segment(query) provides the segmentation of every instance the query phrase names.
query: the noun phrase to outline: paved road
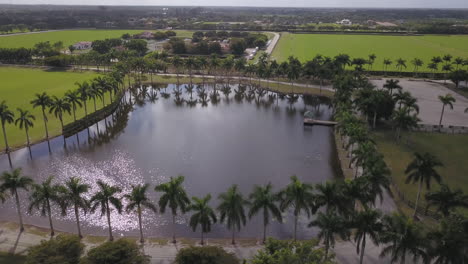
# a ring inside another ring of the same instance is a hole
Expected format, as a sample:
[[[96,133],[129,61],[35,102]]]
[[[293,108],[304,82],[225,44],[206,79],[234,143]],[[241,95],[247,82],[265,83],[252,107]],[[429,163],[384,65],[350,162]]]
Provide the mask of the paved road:
[[[271,54],[276,46],[280,38],[280,34],[275,32],[267,32],[270,33],[274,34],[274,36],[270,44],[267,48],[265,52],[270,55],[271,55]]]
[[[441,84],[433,82],[419,81],[412,81],[405,79],[399,79],[401,85],[405,91],[409,91],[412,95],[418,99],[418,104],[420,108],[419,118],[421,119],[421,123],[427,124],[438,125],[441,115],[442,105],[438,98],[439,95],[451,94],[456,100],[453,111],[448,106],[446,106],[442,124],[445,126],[451,125],[460,126],[468,126],[468,114],[464,112],[468,105],[468,99],[452,91]],[[378,88],[382,88],[386,80],[385,78],[381,80],[372,80],[372,83],[376,85]]]

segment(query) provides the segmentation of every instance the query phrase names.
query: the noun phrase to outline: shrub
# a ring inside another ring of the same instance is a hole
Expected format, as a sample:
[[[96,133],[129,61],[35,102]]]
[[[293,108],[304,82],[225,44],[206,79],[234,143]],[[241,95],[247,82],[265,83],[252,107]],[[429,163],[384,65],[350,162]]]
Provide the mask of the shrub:
[[[28,251],[25,264],[78,264],[84,249],[84,245],[80,241],[78,237],[74,235],[60,235],[55,238],[47,241],[43,241],[38,245],[31,247]]]
[[[325,253],[323,249],[318,247],[318,242],[314,240],[301,242],[285,241],[268,238],[264,249],[259,251],[254,257],[251,262],[253,264],[284,264],[288,263],[315,264],[330,264],[335,263],[329,255],[329,260],[325,260]]]
[[[220,247],[212,246],[196,247],[192,246],[187,248],[181,249],[178,253],[176,257],[175,263],[178,264],[237,264],[240,262],[235,255],[231,253],[227,253],[225,250]]]
[[[99,246],[92,249],[88,252],[87,256],[83,258],[81,264],[148,264],[150,260],[149,257],[141,253],[139,248],[135,242],[127,239],[118,239],[120,240],[106,242]]]

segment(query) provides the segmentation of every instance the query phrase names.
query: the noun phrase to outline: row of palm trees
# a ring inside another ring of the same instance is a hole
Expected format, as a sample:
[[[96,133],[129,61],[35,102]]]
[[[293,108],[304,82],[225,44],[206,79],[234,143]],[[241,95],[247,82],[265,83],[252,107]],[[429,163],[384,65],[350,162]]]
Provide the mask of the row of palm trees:
[[[415,260],[420,258],[425,262],[435,258],[435,263],[461,263],[466,257],[466,244],[468,240],[468,220],[454,213],[456,208],[468,208],[468,196],[459,190],[453,191],[446,185],[441,185],[441,190],[427,193],[425,198],[429,206],[436,206],[438,211],[443,217],[439,230],[426,233],[422,226],[414,223],[403,215],[387,216],[381,216],[378,212],[370,210],[365,202],[357,200],[364,205],[360,213],[363,220],[356,223],[366,223],[361,228],[367,231],[356,237],[356,243],[362,243],[360,250],[364,249],[366,235],[376,244],[383,243],[392,245],[384,247],[382,255],[390,253],[392,262],[400,260],[403,264],[407,255],[412,255]],[[382,183],[377,188],[385,188],[390,191],[389,187],[390,181],[389,176],[390,172],[385,163],[382,156],[377,150],[374,142],[367,129],[367,122],[362,121],[358,116],[363,109],[362,104],[366,104],[359,97],[364,89],[369,89],[369,84],[367,80],[353,75],[345,75],[336,77],[334,84],[336,91],[334,99],[335,113],[335,118],[339,123],[337,130],[350,159],[350,169],[354,163],[356,169],[354,182],[363,181],[365,185],[375,185],[375,177]],[[406,183],[414,183],[418,184],[413,216],[414,219],[418,211],[421,191],[424,186],[429,189],[432,181],[442,182],[441,176],[437,170],[442,164],[436,157],[428,153],[415,153],[414,159],[407,167],[405,171],[407,175]],[[391,95],[394,89],[398,90],[395,101],[400,106],[392,115],[393,120],[401,118],[394,115],[399,115],[403,117],[400,126],[406,126],[415,122],[416,115],[419,109],[414,98],[409,93],[403,95],[397,81],[389,80],[384,87]],[[334,222],[333,226],[343,226],[334,215],[321,216]],[[336,232],[342,236],[348,236],[346,228]],[[360,178],[358,172],[359,167],[362,171]],[[453,230],[447,227],[454,224]],[[358,228],[355,232],[360,233]],[[360,258],[362,263],[363,254]]]
[[[54,115],[60,121],[62,132],[64,128],[64,114],[73,115],[73,121],[77,120],[76,112],[79,108],[84,107],[85,113],[85,119],[88,115],[87,102],[92,99],[94,103],[94,111],[97,111],[96,99],[101,99],[103,108],[106,104],[104,95],[109,94],[110,102],[113,102],[113,95],[119,91],[119,86],[114,78],[108,75],[103,77],[99,76],[90,82],[76,83],[77,89],[67,91],[63,97],[51,96],[45,92],[36,94],[34,99],[30,103],[33,108],[40,108],[42,113],[42,118],[44,123],[45,133],[45,138],[49,140],[48,119],[47,112]],[[9,152],[9,146],[7,138],[6,127],[7,124],[12,124],[25,131],[26,135],[27,146],[29,147],[31,142],[29,132],[34,125],[36,118],[29,110],[18,108],[17,115],[11,110],[5,100],[0,103],[0,118],[6,151]],[[63,143],[66,143],[65,138]]]
[[[266,229],[272,219],[283,222],[282,211],[291,210],[294,216],[294,239],[296,239],[296,228],[299,215],[305,215],[309,217],[323,207],[324,208],[309,225],[320,228],[319,237],[324,243],[327,258],[329,250],[335,245],[335,236],[340,236],[344,239],[354,239],[362,263],[368,237],[376,244],[385,243],[382,255],[391,254],[393,259],[403,260],[409,252],[416,258],[441,257],[435,253],[426,254],[427,240],[423,235],[418,224],[401,215],[384,216],[365,201],[360,193],[366,191],[362,188],[366,181],[364,177],[342,182],[328,182],[314,186],[300,181],[296,176],[292,176],[290,184],[278,192],[274,192],[272,184],[261,186],[255,186],[251,194],[246,199],[235,184],[218,196],[219,204],[217,209],[210,207],[211,195],[189,198],[183,185],[184,177],[179,176],[157,186],[153,189],[161,194],[158,203],[160,213],[164,214],[169,209],[175,226],[175,217],[192,211],[189,224],[193,230],[201,229],[201,244],[204,244],[204,234],[210,232],[212,225],[219,221],[226,224],[227,228],[232,231],[232,243],[235,244],[235,233],[246,224],[247,219],[259,214],[263,219],[263,242],[266,237]],[[18,190],[30,190],[30,200],[29,211],[36,209],[49,218],[52,237],[54,233],[52,211],[53,207],[59,208],[65,215],[69,208],[75,213],[78,236],[82,237],[80,225],[80,212],[94,212],[99,210],[107,219],[110,240],[113,240],[111,217],[111,211],[134,213],[138,219],[140,234],[140,242],[144,242],[142,222],[142,214],[145,209],[157,213],[157,206],[148,197],[149,184],[132,186],[131,193],[123,194],[119,187],[98,181],[99,190],[89,199],[85,199],[91,187],[76,177],[69,178],[63,185],[53,183],[53,177],[48,178],[40,184],[34,183],[32,179],[22,175],[20,169],[2,173],[0,188],[3,202],[10,195],[15,198],[19,217],[21,230],[23,230],[20,201]],[[363,210],[356,210],[358,202],[363,206]],[[175,243],[175,228],[173,234],[173,242]],[[122,202],[127,201],[125,208]]]

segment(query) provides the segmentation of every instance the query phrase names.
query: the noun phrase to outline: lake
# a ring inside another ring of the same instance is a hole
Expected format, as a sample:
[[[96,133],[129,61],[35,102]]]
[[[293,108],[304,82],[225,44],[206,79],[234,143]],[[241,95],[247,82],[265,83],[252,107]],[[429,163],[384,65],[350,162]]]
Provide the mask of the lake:
[[[129,192],[132,185],[146,183],[151,185],[149,196],[156,202],[159,195],[154,190],[155,185],[167,181],[171,176],[184,175],[186,189],[190,197],[212,194],[211,206],[218,206],[217,196],[235,183],[247,197],[256,184],[260,185],[272,182],[276,191],[287,185],[291,175],[296,175],[305,182],[318,183],[338,177],[332,127],[303,127],[303,113],[310,110],[317,119],[329,119],[332,111],[329,99],[309,96],[284,96],[268,91],[234,86],[226,87],[218,86],[216,90],[219,95],[213,96],[213,87],[198,89],[194,87],[191,94],[185,87],[170,84],[151,87],[142,87],[124,96],[118,110],[112,115],[87,129],[66,139],[66,148],[61,137],[32,146],[30,151],[26,148],[10,153],[10,160],[6,154],[0,156],[0,171],[9,170],[11,161],[13,167],[22,167],[24,174],[41,181],[53,174],[56,182],[63,182],[71,176],[77,176],[90,185],[93,192],[97,190],[96,180],[100,179],[108,183],[120,186],[124,192]],[[171,237],[171,214],[160,215],[145,211],[143,221],[145,235],[155,237]],[[136,215],[112,212],[112,221],[115,235],[138,235],[138,224]],[[98,213],[82,215],[83,234],[107,235],[106,219]],[[285,224],[274,222],[268,227],[268,235],[280,238],[292,238],[293,226],[292,218],[285,212]],[[238,237],[251,238],[262,238],[262,219],[254,216],[239,233]],[[62,216],[56,207],[54,211],[55,228],[76,233],[74,216],[71,212],[66,216]],[[199,237],[199,232],[194,233],[187,225],[190,213],[177,217],[177,237]],[[17,221],[16,211],[12,199],[0,206],[0,220]],[[318,231],[307,227],[310,221],[304,216],[299,219],[298,238],[312,238]],[[25,223],[48,228],[48,219],[34,212],[25,217]],[[207,238],[229,238],[231,233],[220,223],[214,225]],[[23,212],[28,208],[27,193],[21,192]]]

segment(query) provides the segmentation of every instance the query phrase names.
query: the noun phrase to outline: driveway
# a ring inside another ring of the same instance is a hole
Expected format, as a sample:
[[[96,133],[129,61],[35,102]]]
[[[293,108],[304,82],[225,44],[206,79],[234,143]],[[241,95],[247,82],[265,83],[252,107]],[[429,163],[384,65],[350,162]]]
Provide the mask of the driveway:
[[[421,119],[421,123],[434,125],[438,125],[440,119],[442,107],[442,103],[439,101],[438,96],[441,95],[451,94],[456,100],[453,111],[447,106],[446,106],[444,115],[442,125],[447,126],[451,125],[458,126],[468,126],[468,113],[463,113],[468,106],[468,99],[454,92],[440,84],[432,82],[420,81],[412,81],[405,79],[400,79],[400,84],[404,90],[409,92],[418,99],[418,104],[420,108],[419,118]],[[385,78],[381,80],[372,80],[372,83],[381,89],[386,80]]]

